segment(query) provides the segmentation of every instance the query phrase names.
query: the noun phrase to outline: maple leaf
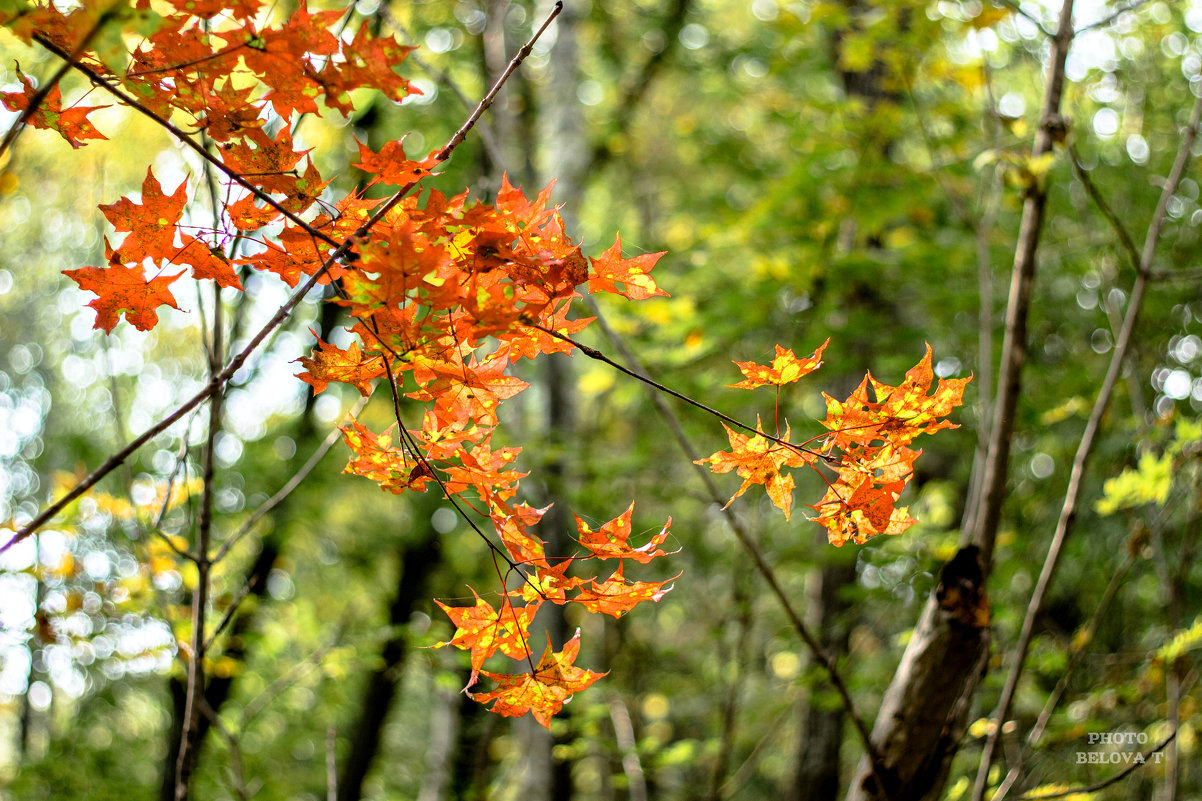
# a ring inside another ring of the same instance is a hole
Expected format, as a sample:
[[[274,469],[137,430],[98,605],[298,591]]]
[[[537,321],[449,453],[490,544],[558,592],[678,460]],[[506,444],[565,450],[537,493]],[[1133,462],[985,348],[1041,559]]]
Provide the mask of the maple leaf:
[[[251,183],[267,191],[289,194],[297,187],[294,169],[308,151],[294,152],[290,128],[285,124],[273,139],[259,128],[247,130],[241,138],[234,140],[220,148],[220,156],[226,166],[242,175]]]
[[[351,384],[357,388],[363,397],[369,397],[373,388],[369,382],[386,374],[383,357],[378,353],[365,356],[358,342],[352,342],[349,348],[345,350],[319,339],[312,358],[302,356],[298,360],[307,370],[297,376],[314,387],[315,394],[324,391],[330,381]]]
[[[240,290],[244,289],[241,282],[227,259],[218,251],[210,247],[201,240],[188,236],[182,236],[182,246],[172,259],[172,263],[190,265],[193,277],[198,279],[207,278],[212,279],[221,287],[230,287]]]
[[[482,703],[494,702],[491,711],[504,716],[519,717],[529,712],[544,727],[549,728],[551,717],[562,709],[574,694],[590,686],[597,680],[607,674],[576,667],[574,663],[579,651],[579,629],[559,653],[552,652],[550,642],[533,673],[501,674],[484,671],[479,672],[497,682],[497,688],[489,692],[468,694],[474,699]]]
[[[498,610],[486,601],[480,598],[473,589],[476,604],[470,607],[451,607],[435,600],[458,629],[451,640],[434,644],[433,649],[450,645],[471,652],[472,675],[466,687],[472,687],[483,662],[499,650],[505,655],[515,659],[527,659],[530,655],[528,629],[542,601],[538,601],[515,608],[505,596]]]
[[[74,149],[84,146],[84,140],[108,139],[96,129],[87,116],[91,112],[108,106],[62,108],[60,88],[55,84],[42,100],[38,108],[25,121],[33,127],[57,131]],[[25,112],[38,93],[32,82],[21,70],[17,64],[17,75],[23,85],[22,91],[0,93],[0,101],[10,111]]]
[[[836,468],[838,479],[830,484],[822,500],[812,507],[820,514],[813,520],[828,529],[828,540],[838,547],[850,540],[860,544],[879,534],[895,535],[903,532],[916,521],[908,515],[908,507],[896,508],[895,504],[912,477],[914,461],[922,453],[903,446],[887,443],[882,446],[856,448],[842,456],[841,462]]]
[[[539,599],[550,601],[558,605],[567,603],[566,593],[587,583],[590,579],[575,577],[569,577],[565,574],[575,559],[567,557],[554,566],[537,566],[534,575],[526,575],[520,587],[510,592],[511,596],[520,597],[529,602]]]
[[[840,402],[824,393],[828,410],[824,426],[834,432],[829,442],[841,448],[850,443],[864,444],[887,440],[899,445],[909,444],[918,436],[957,426],[943,419],[962,403],[963,391],[972,378],[956,379],[940,379],[936,393],[928,394],[934,376],[931,347],[927,345],[925,354],[918,364],[908,371],[902,384],[896,387],[879,382],[869,374],[844,402]],[[868,391],[870,387],[877,400],[871,399]]]
[[[665,252],[643,254],[629,259],[623,259],[621,253],[621,241],[618,235],[614,245],[595,259],[590,259],[595,274],[588,279],[589,293],[609,292],[621,295],[629,299],[641,300],[656,296],[667,296],[667,293],[660,289],[649,273]]]
[[[545,553],[545,544],[543,540],[529,533],[527,529],[538,522],[551,506],[535,509],[526,504],[511,507],[502,502],[497,502],[490,515],[498,535],[510,556],[516,564],[547,568],[548,564]]]
[[[569,600],[579,603],[591,612],[605,614],[618,618],[643,601],[657,602],[673,588],[665,585],[678,578],[680,574],[664,581],[654,582],[627,581],[623,575],[623,563],[619,562],[618,568],[608,579],[600,583],[594,579]]]
[[[891,440],[898,444],[907,444],[920,434],[930,434],[943,429],[957,428],[958,426],[940,418],[945,417],[961,404],[964,390],[973,377],[961,379],[940,379],[936,391],[928,395],[934,375],[932,367],[932,348],[927,344],[924,356],[917,365],[908,371],[902,384],[896,387],[890,387],[869,377],[877,397],[882,400],[882,412],[891,416],[900,422],[899,430],[892,432]]]
[[[423,93],[394,71],[414,47],[399,44],[393,37],[372,36],[368,23],[364,21],[350,44],[343,47],[344,61],[331,63],[317,77],[326,89],[326,104],[349,117],[354,108],[349,101],[349,92],[355,88],[368,87],[378,90],[391,100],[398,103],[408,95]]]
[[[577,516],[578,542],[595,556],[602,559],[629,558],[642,563],[646,563],[659,556],[667,554],[658,548],[668,539],[671,522],[670,516],[661,531],[646,544],[638,548],[632,548],[628,542],[632,533],[631,522],[634,505],[633,501],[623,514],[607,522],[595,531],[583,520]]]
[[[274,273],[291,287],[295,287],[303,275],[311,275],[322,268],[330,247],[299,226],[287,225],[277,238],[279,243],[265,242],[265,251],[256,255],[234,261],[238,265],[246,264],[255,269]],[[326,284],[343,276],[343,268],[336,265],[324,273],[319,283]]]
[[[98,312],[94,328],[110,333],[122,313],[137,330],[148,331],[158,323],[157,306],[164,305],[179,309],[168,286],[183,274],[160,275],[146,281],[141,265],[136,264],[126,265],[105,243],[111,263],[106,267],[87,267],[63,272],[83,289],[95,293],[98,297],[87,304]]]
[[[376,482],[384,490],[399,494],[407,490],[424,491],[426,485],[433,477],[426,462],[417,460],[409,456],[401,449],[392,446],[392,436],[387,432],[377,435],[353,420],[350,424],[341,428],[346,443],[353,455],[342,472],[363,477]]]
[[[775,345],[776,355],[771,365],[767,366],[757,364],[751,361],[743,362],[735,362],[746,378],[742,381],[728,386],[733,388],[752,389],[768,384],[782,385],[796,381],[817,369],[821,364],[821,354],[830,342],[829,338],[810,355],[804,359],[798,359],[792,350]]]
[[[359,141],[360,161],[351,165],[377,177],[378,182],[396,186],[408,185],[431,173],[431,169],[436,163],[430,158],[420,162],[408,159],[404,153],[403,139],[387,142],[379,153],[375,153],[368,147]]]
[[[697,464],[708,464],[713,472],[720,473],[734,471],[743,479],[743,483],[727,503],[727,507],[753,485],[762,483],[773,503],[790,519],[794,481],[791,475],[782,475],[781,467],[797,467],[814,460],[813,456],[803,451],[770,440],[763,435],[761,424],[757,421],[757,434],[740,433],[723,424],[732,450],[717,452],[704,459],[698,460]],[[785,442],[790,441],[788,428],[781,439]]]
[[[118,232],[129,232],[118,250],[123,260],[137,263],[146,258],[173,260],[176,250],[174,243],[176,228],[188,199],[185,179],[171,195],[165,195],[159,182],[149,167],[143,183],[140,203],[135,203],[125,196],[112,204],[98,206],[102,212]]]

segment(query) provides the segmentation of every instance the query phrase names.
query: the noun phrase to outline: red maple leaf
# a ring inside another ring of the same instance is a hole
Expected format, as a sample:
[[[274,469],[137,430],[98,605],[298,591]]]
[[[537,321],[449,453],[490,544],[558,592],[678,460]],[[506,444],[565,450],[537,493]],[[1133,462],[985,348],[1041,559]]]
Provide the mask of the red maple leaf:
[[[63,272],[83,289],[95,293],[98,297],[87,304],[97,311],[94,328],[110,333],[122,313],[137,330],[148,331],[158,323],[157,306],[164,305],[179,309],[168,286],[183,274],[162,275],[146,280],[141,266],[137,264],[125,265],[105,243],[111,263],[106,267],[87,267]]]
[[[182,182],[171,195],[165,195],[159,182],[153,175],[152,169],[148,168],[142,187],[140,204],[124,197],[112,204],[100,205],[99,208],[118,232],[129,232],[118,249],[121,259],[127,262],[139,263],[146,258],[173,260],[177,251],[174,243],[176,228],[188,200],[186,182]]]
[[[591,259],[594,275],[588,279],[590,293],[609,292],[621,295],[629,299],[641,300],[656,296],[667,296],[667,293],[660,289],[649,273],[656,263],[666,253],[662,252],[644,254],[628,259],[623,259],[621,253],[621,241],[618,235],[614,245],[603,253],[599,258]]]
[[[75,150],[84,145],[84,140],[108,139],[86,118],[90,112],[107,106],[86,107],[78,106],[63,110],[61,104],[61,91],[55,84],[42,100],[39,106],[25,121],[33,127],[57,131]],[[22,73],[18,64],[17,75],[23,85],[22,91],[0,93],[0,101],[10,111],[25,113],[37,92],[30,79]]]

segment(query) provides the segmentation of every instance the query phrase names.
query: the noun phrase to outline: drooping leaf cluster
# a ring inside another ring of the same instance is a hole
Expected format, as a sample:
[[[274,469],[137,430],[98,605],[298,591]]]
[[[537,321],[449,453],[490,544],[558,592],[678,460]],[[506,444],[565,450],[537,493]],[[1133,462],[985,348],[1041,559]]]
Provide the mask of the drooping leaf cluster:
[[[744,480],[731,502],[754,484],[763,484],[771,500],[789,519],[795,480],[781,469],[808,466],[821,473],[823,467],[835,472],[835,480],[827,480],[827,493],[813,508],[818,513],[814,520],[827,529],[829,542],[839,546],[849,541],[862,543],[879,534],[900,534],[915,522],[906,509],[894,505],[913,476],[914,461],[922,452],[908,447],[918,435],[956,427],[945,419],[962,401],[964,388],[971,379],[940,379],[934,394],[929,394],[933,379],[932,354],[929,345],[923,358],[896,388],[878,381],[869,373],[847,399],[841,402],[824,393],[828,416],[821,423],[831,432],[800,444],[791,443],[789,430],[775,436],[766,435],[759,424],[755,432],[747,435],[727,427],[731,448],[699,461],[719,473],[734,471]],[[779,392],[784,385],[795,382],[818,368],[829,340],[808,357],[800,359],[791,351],[777,346],[776,356],[770,365],[736,362],[746,378],[731,387],[749,389],[772,385]]]

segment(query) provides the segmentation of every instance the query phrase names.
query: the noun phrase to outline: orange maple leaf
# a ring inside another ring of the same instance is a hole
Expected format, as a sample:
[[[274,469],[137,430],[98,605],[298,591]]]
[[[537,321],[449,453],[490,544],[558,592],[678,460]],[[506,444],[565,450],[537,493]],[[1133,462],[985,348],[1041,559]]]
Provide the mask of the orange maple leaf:
[[[451,640],[435,644],[432,648],[440,648],[449,645],[471,652],[472,674],[467,686],[473,686],[482,663],[499,650],[505,655],[515,659],[527,659],[530,655],[528,630],[541,603],[541,599],[524,606],[514,607],[507,597],[503,597],[500,609],[495,609],[486,601],[480,598],[472,589],[476,602],[473,607],[451,607],[436,601],[458,629]]]
[[[434,163],[430,158],[420,162],[408,159],[404,153],[403,139],[387,142],[377,154],[363,143],[359,143],[360,161],[351,165],[377,177],[378,182],[396,186],[403,186],[414,182],[429,174]]]
[[[737,432],[724,424],[732,450],[717,452],[704,459],[698,460],[697,464],[708,464],[714,473],[725,473],[734,470],[744,481],[734,495],[727,502],[726,507],[754,484],[763,484],[773,503],[784,512],[786,519],[790,519],[794,484],[793,476],[781,474],[782,467],[798,467],[813,460],[813,456],[797,449],[770,440],[763,435],[761,425],[757,420],[757,434],[745,434]],[[789,442],[789,430],[781,439],[785,442]]]
[[[627,581],[623,575],[623,563],[619,562],[618,569],[607,579],[599,584],[594,578],[574,596],[569,600],[579,603],[591,612],[605,614],[618,618],[640,603],[646,601],[658,602],[673,587],[664,585],[678,578],[680,574],[662,582],[651,582]]]
[[[656,296],[667,296],[668,294],[659,288],[649,273],[656,263],[666,252],[644,254],[627,259],[622,259],[620,235],[613,246],[594,259],[590,259],[595,274],[588,279],[589,293],[609,292],[621,295],[629,299],[641,300]]]
[[[387,432],[377,435],[352,419],[349,425],[341,428],[346,443],[352,452],[352,456],[342,473],[362,476],[378,483],[381,489],[399,494],[407,490],[424,491],[428,481],[434,479],[427,463],[410,457],[401,449],[392,446],[392,435]]]
[[[551,506],[538,509],[522,504],[511,507],[502,501],[496,501],[490,515],[498,535],[510,556],[516,564],[545,568],[549,566],[546,557],[544,540],[529,533],[528,528],[538,522]]]
[[[549,728],[550,720],[571,698],[573,694],[590,686],[597,680],[607,674],[576,667],[574,663],[579,651],[579,629],[559,653],[552,652],[550,642],[533,673],[503,674],[479,671],[497,683],[497,688],[488,692],[470,694],[472,698],[482,703],[494,702],[490,710],[504,716],[519,717],[530,711],[542,726]]]
[[[779,345],[775,345],[776,355],[771,365],[767,366],[757,364],[751,361],[743,362],[735,362],[746,378],[742,381],[728,386],[735,388],[752,389],[769,384],[782,385],[796,381],[820,367],[822,363],[821,358],[822,352],[830,342],[829,338],[810,355],[804,359],[798,359],[791,349],[784,349]]]
[[[386,374],[383,358],[379,353],[365,355],[356,340],[345,350],[319,339],[312,357],[301,357],[297,359],[307,370],[297,375],[301,380],[313,386],[315,394],[324,391],[330,382],[348,383],[356,387],[364,398],[370,396],[373,387],[369,382]]]
[[[141,266],[137,264],[125,265],[106,243],[110,262],[107,267],[87,267],[63,272],[83,289],[95,293],[98,297],[87,304],[97,311],[94,328],[110,333],[122,313],[137,330],[148,331],[158,323],[157,306],[164,305],[179,309],[168,286],[183,274],[162,275],[146,280]]]
[[[182,217],[184,206],[188,203],[186,181],[182,182],[171,195],[165,195],[159,182],[154,176],[149,166],[143,183],[140,202],[136,203],[126,196],[111,204],[103,204],[98,207],[118,232],[129,232],[117,250],[124,261],[138,263],[147,258],[173,261],[178,252],[174,244],[177,224]]]
[[[577,560],[567,557],[554,566],[537,567],[533,575],[526,575],[520,587],[510,592],[513,597],[520,597],[529,602],[538,599],[547,600],[559,605],[567,603],[566,593],[587,583],[590,579],[575,577],[568,577],[566,573],[571,564]]]
[[[638,548],[632,548],[628,542],[632,533],[631,522],[634,505],[633,501],[623,514],[604,524],[595,532],[582,518],[576,517],[579,543],[589,550],[594,556],[602,559],[629,558],[644,564],[659,556],[667,554],[658,548],[667,540],[671,523],[670,516],[661,531],[646,544]]]
[[[230,287],[240,290],[244,289],[240,280],[225,256],[199,239],[189,236],[183,236],[181,247],[170,261],[177,264],[191,265],[193,277],[198,279],[207,278],[213,279],[219,287]]]

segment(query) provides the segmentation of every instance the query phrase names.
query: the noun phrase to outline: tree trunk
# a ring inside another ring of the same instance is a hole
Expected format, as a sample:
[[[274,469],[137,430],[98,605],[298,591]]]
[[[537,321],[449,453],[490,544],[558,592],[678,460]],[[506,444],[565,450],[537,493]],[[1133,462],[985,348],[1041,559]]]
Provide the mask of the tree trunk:
[[[794,783],[787,795],[790,801],[831,801],[838,797],[840,789],[840,754],[846,713],[836,699],[834,703],[822,703],[821,688],[815,688],[802,709],[801,731]],[[815,619],[823,649],[834,660],[847,652],[851,621],[847,618],[852,606],[841,597],[841,589],[855,582],[855,559],[842,558],[824,564],[814,572],[811,598],[807,606]],[[823,532],[823,547],[826,539]]]
[[[419,541],[397,548],[398,574],[396,589],[389,607],[388,627],[392,634],[381,647],[380,664],[368,677],[356,723],[350,731],[351,747],[341,766],[337,787],[337,801],[358,801],[362,796],[363,784],[379,751],[381,732],[398,689],[407,652],[405,629],[416,603],[427,595],[428,577],[439,559],[440,540],[436,532],[430,531]],[[417,518],[428,521],[431,503],[419,504]]]

